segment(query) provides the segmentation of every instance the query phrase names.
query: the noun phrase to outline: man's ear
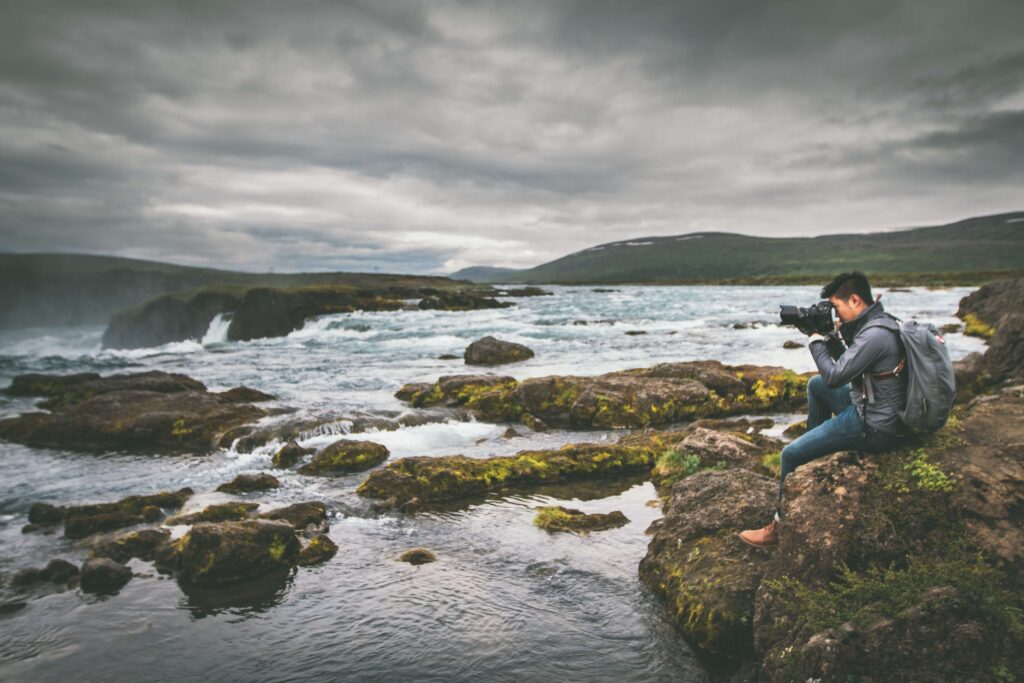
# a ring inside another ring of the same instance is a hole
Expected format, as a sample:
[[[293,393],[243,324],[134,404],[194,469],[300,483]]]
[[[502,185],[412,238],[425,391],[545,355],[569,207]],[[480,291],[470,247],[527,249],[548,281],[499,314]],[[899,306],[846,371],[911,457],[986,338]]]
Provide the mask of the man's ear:
[[[853,309],[858,309],[863,302],[863,299],[857,293],[853,293],[848,300],[849,305]]]

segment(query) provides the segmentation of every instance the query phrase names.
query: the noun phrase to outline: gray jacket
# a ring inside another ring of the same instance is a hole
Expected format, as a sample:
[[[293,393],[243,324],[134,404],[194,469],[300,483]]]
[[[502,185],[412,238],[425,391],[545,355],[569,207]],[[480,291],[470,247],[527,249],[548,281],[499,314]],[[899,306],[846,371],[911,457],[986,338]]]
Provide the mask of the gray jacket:
[[[892,372],[904,357],[904,350],[898,334],[888,329],[874,326],[864,329],[866,322],[879,317],[891,318],[883,309],[879,300],[855,319],[840,326],[842,342],[835,338],[829,341],[817,340],[810,342],[809,347],[820,374],[828,388],[838,388],[850,382],[852,400],[863,422],[873,431],[901,435],[909,431],[896,413],[906,409],[907,375],[881,379],[871,378],[871,391],[865,392],[863,375]],[[874,401],[867,400],[869,395]]]

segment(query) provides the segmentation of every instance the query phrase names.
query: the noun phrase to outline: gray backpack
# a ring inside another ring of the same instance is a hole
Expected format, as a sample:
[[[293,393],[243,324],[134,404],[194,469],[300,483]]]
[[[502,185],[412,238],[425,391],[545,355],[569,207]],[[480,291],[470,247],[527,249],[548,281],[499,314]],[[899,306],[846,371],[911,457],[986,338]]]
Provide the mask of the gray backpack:
[[[956,394],[954,370],[943,337],[934,325],[911,320],[903,322],[896,318],[887,316],[877,318],[867,323],[864,327],[883,327],[898,334],[905,351],[904,367],[886,375],[908,373],[907,384],[906,407],[904,411],[896,411],[903,422],[914,431],[931,432],[938,430],[946,423],[954,403]],[[869,384],[871,375],[865,374],[865,383]]]

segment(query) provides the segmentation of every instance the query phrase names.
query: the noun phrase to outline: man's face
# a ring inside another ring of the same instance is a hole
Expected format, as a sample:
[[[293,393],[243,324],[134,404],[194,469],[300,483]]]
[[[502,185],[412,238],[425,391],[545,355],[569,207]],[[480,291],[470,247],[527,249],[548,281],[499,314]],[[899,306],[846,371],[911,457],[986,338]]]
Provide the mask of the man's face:
[[[850,321],[857,317],[866,307],[862,299],[856,294],[852,294],[848,300],[844,300],[834,295],[829,298],[836,315],[841,322],[845,323]]]

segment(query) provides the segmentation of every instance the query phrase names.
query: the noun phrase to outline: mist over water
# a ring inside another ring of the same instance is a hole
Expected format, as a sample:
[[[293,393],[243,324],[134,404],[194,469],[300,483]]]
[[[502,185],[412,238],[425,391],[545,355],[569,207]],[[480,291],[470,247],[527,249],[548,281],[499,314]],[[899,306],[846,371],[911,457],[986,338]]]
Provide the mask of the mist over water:
[[[300,570],[286,581],[210,593],[188,593],[138,559],[130,564],[139,576],[112,598],[95,598],[71,591],[28,601],[26,609],[0,617],[0,679],[13,681],[86,680],[480,680],[703,680],[704,674],[657,602],[638,581],[637,564],[647,549],[646,526],[660,516],[652,484],[642,480],[555,487],[480,498],[445,510],[407,515],[371,515],[354,491],[366,474],[331,479],[276,472],[281,489],[246,496],[269,508],[306,500],[323,500],[332,512],[330,536],[341,549],[325,566]],[[516,298],[512,308],[462,312],[430,311],[361,312],[320,317],[286,337],[241,343],[226,342],[227,318],[217,316],[202,339],[137,350],[100,350],[101,327],[0,331],[0,387],[20,373],[135,372],[155,369],[186,374],[219,391],[243,384],[272,394],[297,417],[334,417],[336,424],[301,440],[305,446],[324,446],[345,433],[349,417],[396,417],[409,409],[392,395],[404,382],[435,381],[440,375],[490,372],[522,378],[556,374],[592,375],[662,362],[715,359],[731,364],[781,365],[802,373],[815,367],[806,349],[783,350],[784,340],[805,341],[797,331],[777,326],[778,304],[813,304],[819,287],[615,287],[612,293],[594,293],[590,288],[546,287],[554,296]],[[229,449],[207,456],[90,455],[0,443],[0,573],[5,575],[59,556],[79,564],[94,540],[20,534],[29,505],[37,500],[70,505],[187,486],[197,491],[184,512],[233,498],[212,490],[240,473],[268,470],[277,442],[243,454]],[[576,442],[618,438],[616,432],[555,430],[503,439],[506,426],[453,420],[354,436],[383,443],[394,457],[461,453],[478,458]],[[622,511],[632,523],[586,537],[545,532],[532,527],[533,506],[558,503],[592,512]],[[910,292],[882,292],[885,309],[902,317],[948,324],[968,287],[934,291],[916,287]],[[466,367],[460,358],[465,345],[487,334],[528,345],[537,353],[532,360],[492,369]],[[439,561],[416,568],[394,559],[415,545],[434,549]],[[955,333],[945,336],[953,359],[984,348],[982,341]],[[0,396],[0,417],[32,410],[34,400]],[[6,585],[0,587],[0,603],[15,598]],[[446,352],[460,360],[438,360]],[[777,416],[782,424],[799,416]]]

